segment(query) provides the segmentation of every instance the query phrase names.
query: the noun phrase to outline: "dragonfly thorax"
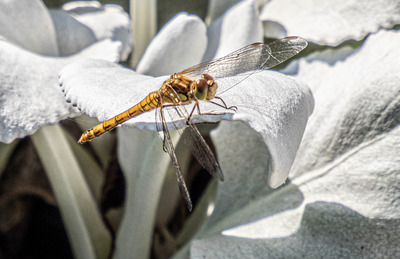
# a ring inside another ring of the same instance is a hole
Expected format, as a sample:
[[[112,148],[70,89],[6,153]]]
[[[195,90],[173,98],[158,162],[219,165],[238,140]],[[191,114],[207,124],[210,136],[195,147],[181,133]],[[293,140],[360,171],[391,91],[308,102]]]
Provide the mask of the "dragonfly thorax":
[[[189,78],[180,74],[173,74],[169,79],[164,82],[167,88],[172,89],[178,95],[181,102],[190,102],[195,99],[200,100],[210,100],[214,98],[217,87],[217,84],[210,75],[206,74],[202,74],[201,78],[196,81]],[[168,90],[165,92],[169,92]],[[165,93],[162,95],[166,95]]]

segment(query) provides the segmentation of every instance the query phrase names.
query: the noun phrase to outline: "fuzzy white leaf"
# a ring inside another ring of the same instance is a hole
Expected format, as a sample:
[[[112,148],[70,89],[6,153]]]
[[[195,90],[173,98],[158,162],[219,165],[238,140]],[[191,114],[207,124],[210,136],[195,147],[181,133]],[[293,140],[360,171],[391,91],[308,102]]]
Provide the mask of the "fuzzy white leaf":
[[[263,40],[262,32],[262,26],[257,9],[256,4],[252,1],[243,1],[235,5],[225,12],[225,14],[210,24],[210,25],[207,31],[208,41],[207,51],[203,57],[203,61],[207,61],[213,58],[221,57],[240,48],[255,42],[259,42]]]
[[[33,133],[42,126],[55,123],[76,111],[66,102],[60,89],[57,85],[57,79],[58,71],[67,64],[75,60],[80,59],[80,55],[87,57],[92,53],[99,57],[99,55],[115,60],[112,54],[117,52],[120,46],[119,42],[101,42],[91,46],[86,50],[73,56],[66,58],[52,58],[40,56],[22,49],[5,41],[0,40],[0,58],[4,61],[0,65],[0,83],[2,95],[0,97],[0,114],[1,118],[0,129],[1,136],[0,141],[9,143],[16,138],[25,136]],[[100,52],[94,52],[89,49],[96,48]]]
[[[234,186],[224,187],[225,183],[220,186],[220,193],[216,203],[223,204],[224,209],[218,206],[190,247],[184,249],[192,258],[213,258],[270,257],[276,255],[287,258],[327,256],[333,258],[343,257],[352,258],[361,256],[370,257],[398,257],[400,251],[398,246],[400,209],[399,194],[400,182],[399,178],[400,162],[398,155],[400,151],[399,110],[400,105],[399,70],[400,52],[398,46],[400,42],[399,32],[383,31],[375,35],[370,36],[360,51],[343,61],[330,66],[318,61],[309,64],[302,62],[299,77],[311,84],[316,101],[314,114],[310,118],[295,162],[289,177],[292,183],[273,192],[259,185],[254,178],[261,182],[259,162],[256,156],[261,152],[249,150],[250,153],[241,151],[237,160],[231,160],[232,166],[254,162],[255,168],[250,171],[242,171]],[[237,202],[226,196],[225,188],[239,192],[239,197],[253,194],[253,201],[246,205],[240,197]],[[252,184],[244,185],[247,181],[252,181]],[[221,164],[226,159],[222,155]]]
[[[149,45],[139,63],[137,67],[137,72],[143,74],[157,76],[175,73],[200,62],[205,51],[207,42],[205,24],[197,16],[180,13],[171,19],[156,36]]]
[[[217,82],[222,89],[226,89],[235,84],[232,88],[220,95],[229,106],[234,105],[239,108],[237,113],[206,102],[201,102],[202,113],[213,112],[219,115],[194,115],[193,119],[194,123],[211,122],[217,122],[223,119],[238,120],[244,121],[261,134],[265,127],[269,127],[267,131],[275,137],[282,134],[282,125],[286,124],[288,114],[300,112],[301,116],[298,120],[303,122],[297,124],[299,129],[304,128],[304,123],[312,112],[313,102],[311,93],[304,84],[282,75],[271,71],[265,71],[244,75],[239,75],[234,77],[222,78]],[[152,91],[159,89],[168,76],[154,78],[137,74],[132,70],[123,68],[110,62],[95,60],[83,60],[68,66],[61,71],[60,84],[64,89],[67,100],[78,107],[81,111],[100,120],[108,119],[126,110],[141,101]],[[133,126],[141,129],[156,130],[154,111],[149,111],[124,123],[125,126]],[[188,111],[192,106],[188,105]]]
[[[400,2],[388,0],[383,1],[367,0],[349,0],[332,1],[308,0],[302,1],[288,0],[282,1],[272,1],[265,5],[264,9],[261,15],[261,20],[277,22],[283,26],[289,35],[300,35],[308,40],[321,45],[331,45],[336,46],[347,40],[361,40],[369,34],[376,32],[381,28],[391,28],[395,25],[400,23]]]
[[[82,45],[74,45],[73,50],[78,52],[67,57],[55,58],[62,51],[56,46],[57,39],[62,42],[58,35],[70,33],[66,37],[74,38],[74,42],[82,42],[77,39],[87,38],[78,33],[80,29],[72,30],[78,23],[67,28],[71,30],[55,31],[54,24],[64,24],[73,19],[71,15],[65,13],[61,16],[50,14],[40,1],[8,1],[0,3],[0,15],[0,56],[2,61],[0,65],[0,83],[1,87],[0,108],[1,123],[0,128],[0,141],[9,143],[16,138],[31,134],[44,125],[53,124],[73,113],[78,111],[66,103],[57,84],[57,76],[60,69],[67,64],[81,58],[98,58],[116,62],[120,60],[121,42],[107,39],[101,41],[93,40],[87,48],[81,49]],[[93,18],[98,23],[96,28],[104,27],[103,32],[109,30],[109,34],[115,33],[114,29],[106,26],[104,20]],[[96,33],[89,26],[85,32]],[[57,25],[56,29],[65,29]],[[126,15],[118,14],[126,19]],[[57,21],[51,19],[57,17]],[[44,38],[42,31],[46,34]]]
[[[23,48],[39,54],[51,56],[58,56],[59,54],[55,29],[49,12],[41,0],[24,0],[16,1],[10,0],[0,1],[0,36],[9,41]]]
[[[120,50],[121,60],[126,60],[132,49],[132,41],[130,31],[130,19],[127,13],[125,13],[121,7],[116,5],[107,5],[101,6],[98,2],[96,6],[88,2],[71,2],[68,6],[64,6],[64,10],[52,10],[50,11],[55,27],[60,51],[60,55],[65,56],[75,53],[84,48],[97,41],[108,39],[121,42],[122,46]],[[71,4],[74,4],[73,8]]]
[[[227,10],[238,2],[240,2],[240,0],[210,0],[208,4],[208,8],[206,21],[211,22],[218,18],[226,12]]]

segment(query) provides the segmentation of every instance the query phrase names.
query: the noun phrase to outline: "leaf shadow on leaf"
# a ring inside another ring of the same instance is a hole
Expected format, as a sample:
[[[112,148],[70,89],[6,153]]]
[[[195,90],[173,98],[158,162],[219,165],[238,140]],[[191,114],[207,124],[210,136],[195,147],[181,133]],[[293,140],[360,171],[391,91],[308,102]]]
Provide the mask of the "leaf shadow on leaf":
[[[300,206],[304,200],[303,194],[293,185],[286,185],[277,189],[273,189],[268,186],[268,174],[271,170],[271,158],[267,147],[264,143],[260,135],[241,122],[228,122],[213,135],[216,146],[218,157],[222,170],[225,175],[225,182],[219,184],[218,192],[213,213],[205,223],[201,231],[198,236],[210,236],[232,227],[247,223],[279,213],[286,210],[291,210]]]
[[[400,249],[398,245],[398,241],[400,237],[399,227],[400,219],[370,219],[338,203],[322,202],[315,202],[306,206],[303,215],[299,229],[293,234],[289,236],[281,238],[258,238],[254,239],[220,235],[212,237],[208,239],[198,240],[193,243],[190,253],[192,257],[201,258],[216,258],[229,258],[229,254],[237,258],[241,254],[249,257],[259,258],[269,256],[283,258],[317,258],[323,255],[328,258],[344,258],[370,256],[372,255],[379,256],[395,257],[399,255]],[[287,221],[286,225],[292,224]]]
[[[50,13],[53,22],[56,29],[55,29],[60,56],[66,56],[74,54],[88,46],[96,41],[96,37],[93,31],[87,26],[81,23],[68,13],[64,11],[60,10],[51,10]],[[71,31],[74,33],[65,33]]]

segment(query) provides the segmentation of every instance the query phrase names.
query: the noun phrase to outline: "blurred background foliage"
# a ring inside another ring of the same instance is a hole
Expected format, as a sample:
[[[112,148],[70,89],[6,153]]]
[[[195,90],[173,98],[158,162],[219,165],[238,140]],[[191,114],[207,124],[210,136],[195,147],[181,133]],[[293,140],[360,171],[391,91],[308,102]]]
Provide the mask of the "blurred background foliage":
[[[169,20],[176,14],[183,11],[189,13],[194,14],[204,19],[206,15],[208,6],[208,0],[158,0],[157,3],[157,31]],[[113,4],[120,5],[128,14],[130,9],[130,2],[134,2],[127,0],[99,0],[99,2],[103,4]],[[44,2],[48,8],[58,8],[64,4],[72,1],[62,0],[45,0]]]

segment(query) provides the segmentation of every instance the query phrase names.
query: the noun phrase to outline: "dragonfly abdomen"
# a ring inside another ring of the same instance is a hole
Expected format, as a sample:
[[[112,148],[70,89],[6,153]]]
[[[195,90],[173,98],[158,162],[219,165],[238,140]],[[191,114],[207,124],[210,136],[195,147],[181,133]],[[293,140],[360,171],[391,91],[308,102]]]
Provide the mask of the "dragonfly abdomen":
[[[103,134],[108,131],[110,131],[117,127],[118,125],[123,123],[128,120],[145,112],[153,109],[158,107],[159,101],[159,91],[154,91],[149,94],[140,102],[134,106],[127,110],[119,114],[114,117],[99,124],[88,130],[84,133],[82,135],[78,142],[78,143],[82,144],[86,142],[89,142],[93,139]]]

